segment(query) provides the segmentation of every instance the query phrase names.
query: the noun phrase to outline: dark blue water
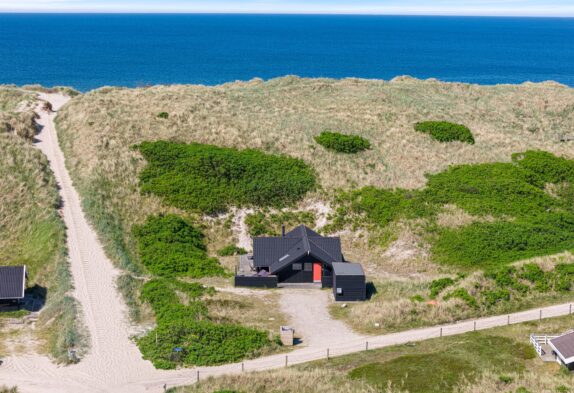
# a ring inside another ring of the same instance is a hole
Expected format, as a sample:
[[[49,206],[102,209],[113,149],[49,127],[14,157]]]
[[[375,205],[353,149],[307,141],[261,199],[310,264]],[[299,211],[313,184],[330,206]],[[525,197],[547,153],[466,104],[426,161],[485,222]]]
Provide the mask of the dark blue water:
[[[447,81],[458,81],[488,84],[551,80],[574,86],[574,19],[364,16],[208,15],[20,15],[0,14],[0,83],[59,85],[68,85],[85,90],[107,85],[133,86],[150,84],[189,83],[214,84],[240,79],[245,80],[255,77],[269,78],[291,74],[309,77],[354,77],[387,79],[406,74],[421,78],[435,77]]]

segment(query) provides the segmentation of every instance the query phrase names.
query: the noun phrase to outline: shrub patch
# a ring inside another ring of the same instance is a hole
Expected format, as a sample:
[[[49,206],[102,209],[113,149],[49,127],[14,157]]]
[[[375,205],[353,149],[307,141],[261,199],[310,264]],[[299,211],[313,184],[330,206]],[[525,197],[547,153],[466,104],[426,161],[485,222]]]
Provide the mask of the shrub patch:
[[[315,141],[327,149],[343,153],[351,154],[370,149],[371,145],[368,139],[355,135],[349,135],[328,131],[324,131],[319,135],[314,137]]]
[[[137,245],[140,257],[145,267],[154,274],[161,276],[187,275],[196,278],[221,275],[225,272],[216,259],[208,257],[203,234],[184,219],[178,216],[170,214],[171,215],[149,217],[145,224],[133,226],[133,233],[137,241]]]
[[[426,121],[422,122],[416,123],[414,127],[416,131],[428,134],[437,141],[442,142],[447,142],[458,141],[472,144],[476,143],[470,129],[464,125],[456,124],[444,121]]]
[[[141,192],[154,194],[163,198],[165,202],[178,208],[210,213],[225,211],[229,206],[264,206],[283,207],[298,201],[309,191],[316,187],[315,172],[301,160],[281,155],[273,155],[250,149],[240,150],[201,144],[188,144],[160,141],[156,142],[144,142],[137,147],[149,164],[140,175]]]

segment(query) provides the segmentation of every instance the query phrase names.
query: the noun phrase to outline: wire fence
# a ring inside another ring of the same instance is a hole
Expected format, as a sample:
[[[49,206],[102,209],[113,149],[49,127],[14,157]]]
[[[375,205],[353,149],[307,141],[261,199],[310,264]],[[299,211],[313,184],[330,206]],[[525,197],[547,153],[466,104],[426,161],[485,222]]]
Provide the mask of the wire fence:
[[[195,383],[207,378],[224,375],[258,371],[264,371],[282,368],[318,360],[328,360],[335,357],[397,345],[402,345],[435,338],[457,335],[486,329],[568,315],[573,314],[573,304],[568,304],[547,307],[509,314],[464,321],[456,323],[375,336],[368,337],[341,345],[334,345],[320,349],[302,348],[286,354],[280,354],[217,367],[211,367],[195,370],[195,375],[185,383]]]

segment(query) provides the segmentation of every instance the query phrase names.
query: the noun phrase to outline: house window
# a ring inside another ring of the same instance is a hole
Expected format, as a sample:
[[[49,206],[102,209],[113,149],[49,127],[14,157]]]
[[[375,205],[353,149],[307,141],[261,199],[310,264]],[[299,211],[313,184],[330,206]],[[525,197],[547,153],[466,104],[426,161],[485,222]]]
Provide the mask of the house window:
[[[301,263],[293,263],[292,267],[292,271],[293,270],[299,271],[303,269],[303,267]]]
[[[311,263],[305,263],[304,266],[304,271],[312,271],[313,269],[313,264]]]
[[[338,296],[342,296],[343,294],[343,289],[341,288],[336,288],[336,292]]]

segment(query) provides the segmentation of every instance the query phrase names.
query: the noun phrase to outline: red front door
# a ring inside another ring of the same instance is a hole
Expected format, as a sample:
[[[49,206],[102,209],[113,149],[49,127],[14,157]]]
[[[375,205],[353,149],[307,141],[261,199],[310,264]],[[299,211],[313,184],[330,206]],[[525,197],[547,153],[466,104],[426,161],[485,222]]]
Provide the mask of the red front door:
[[[317,262],[313,263],[313,281],[316,282],[321,282],[322,276],[322,264]]]

